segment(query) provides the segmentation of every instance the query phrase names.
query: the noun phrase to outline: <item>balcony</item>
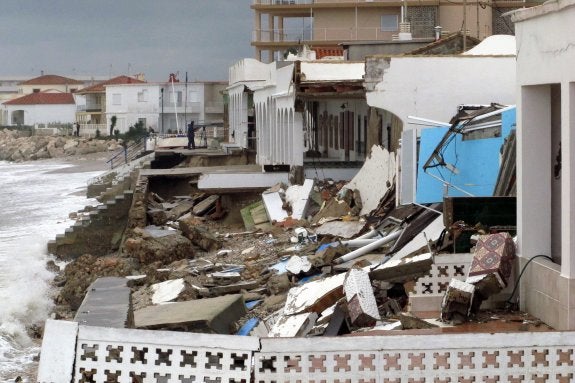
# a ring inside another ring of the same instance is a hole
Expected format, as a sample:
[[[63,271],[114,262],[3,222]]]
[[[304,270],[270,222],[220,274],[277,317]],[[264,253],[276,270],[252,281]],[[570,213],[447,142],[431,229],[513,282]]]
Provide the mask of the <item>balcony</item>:
[[[103,110],[102,104],[99,104],[89,103],[85,105],[77,105],[77,112],[81,112],[92,113],[102,112]]]
[[[388,41],[392,40],[393,35],[400,31],[382,31],[380,27],[361,27],[359,28],[314,28],[313,31],[309,29],[294,29],[254,30],[252,37],[252,45],[276,45],[283,46],[300,45],[303,43],[337,43],[349,41]],[[417,30],[424,31],[418,35],[414,34],[413,38],[429,38],[434,37],[434,33],[433,26],[420,23],[412,23],[411,27],[412,31]]]

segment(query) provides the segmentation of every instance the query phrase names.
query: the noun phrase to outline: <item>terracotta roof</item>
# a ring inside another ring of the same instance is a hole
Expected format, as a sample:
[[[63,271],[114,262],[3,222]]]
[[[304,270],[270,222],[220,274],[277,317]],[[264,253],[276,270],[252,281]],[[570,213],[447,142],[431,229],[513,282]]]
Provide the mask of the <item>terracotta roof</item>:
[[[69,104],[75,104],[74,96],[70,93],[52,93],[36,92],[38,93],[33,93],[2,103],[5,105],[27,105],[50,104],[56,105]]]
[[[330,56],[334,56],[338,57],[344,55],[344,52],[342,48],[330,47],[319,47],[315,48],[315,46],[313,49],[316,53],[316,59],[322,59],[323,57]]]
[[[74,79],[56,75],[44,75],[22,82],[21,85],[61,85],[65,84],[72,85],[81,85],[84,83]]]
[[[100,93],[105,91],[105,86],[108,85],[129,84],[146,83],[146,81],[139,80],[135,78],[127,76],[122,75],[122,76],[115,77],[109,80],[101,82],[91,86],[82,89],[77,92],[81,94],[84,93]]]

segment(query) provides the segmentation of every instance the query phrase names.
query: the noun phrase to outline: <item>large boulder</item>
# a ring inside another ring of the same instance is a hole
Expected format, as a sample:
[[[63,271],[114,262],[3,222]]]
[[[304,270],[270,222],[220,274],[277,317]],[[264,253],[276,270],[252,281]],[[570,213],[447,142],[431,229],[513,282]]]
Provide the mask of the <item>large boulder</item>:
[[[152,263],[158,263],[161,265],[167,265],[177,260],[192,258],[194,257],[194,251],[192,242],[187,238],[175,231],[170,232],[166,235],[156,235],[148,233],[145,229],[136,228],[133,232],[133,237],[129,238],[125,241],[123,250],[127,256],[137,259],[141,264],[146,265]]]

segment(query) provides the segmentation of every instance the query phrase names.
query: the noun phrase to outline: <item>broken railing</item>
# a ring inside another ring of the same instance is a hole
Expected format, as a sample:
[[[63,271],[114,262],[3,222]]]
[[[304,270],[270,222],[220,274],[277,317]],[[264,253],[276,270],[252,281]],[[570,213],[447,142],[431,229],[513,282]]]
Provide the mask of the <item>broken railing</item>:
[[[46,323],[37,382],[262,382],[399,382],[403,381],[418,382],[563,382],[572,381],[575,358],[575,332],[470,333],[458,334],[296,338],[265,338],[126,329],[80,326],[74,322],[50,320]]]

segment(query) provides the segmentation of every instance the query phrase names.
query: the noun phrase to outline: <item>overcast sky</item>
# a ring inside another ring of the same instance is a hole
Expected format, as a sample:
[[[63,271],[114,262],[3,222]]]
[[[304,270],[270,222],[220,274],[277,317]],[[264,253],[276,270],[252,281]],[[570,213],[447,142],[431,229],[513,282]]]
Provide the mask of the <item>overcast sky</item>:
[[[254,51],[250,44],[253,15],[250,8],[251,0],[0,0],[0,76],[39,76],[42,70],[45,74],[113,76],[143,72],[147,81],[167,81],[170,73],[179,71],[179,78],[183,81],[187,70],[189,80],[227,80],[229,66],[243,57],[253,57]]]

